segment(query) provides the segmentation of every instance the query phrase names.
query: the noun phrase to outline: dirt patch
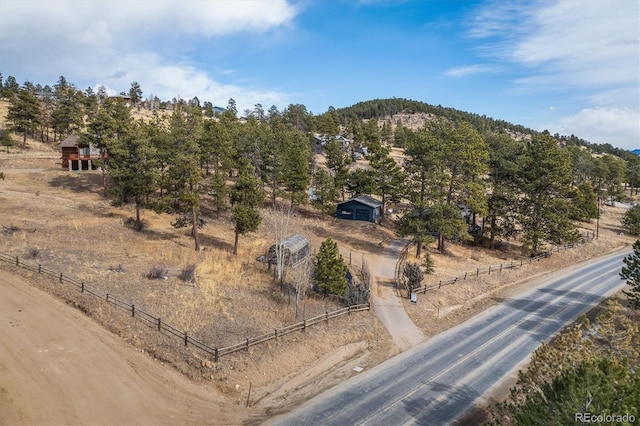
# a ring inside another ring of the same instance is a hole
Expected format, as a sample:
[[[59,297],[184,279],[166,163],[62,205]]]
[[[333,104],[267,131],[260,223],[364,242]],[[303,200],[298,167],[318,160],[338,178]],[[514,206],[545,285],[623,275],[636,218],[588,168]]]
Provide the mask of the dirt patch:
[[[174,370],[157,362],[121,340],[81,313],[4,271],[0,271],[0,286],[3,296],[0,300],[0,333],[2,337],[0,348],[0,424],[203,424],[213,422],[217,424],[238,424],[246,421],[250,413],[226,402],[212,386],[196,385]]]

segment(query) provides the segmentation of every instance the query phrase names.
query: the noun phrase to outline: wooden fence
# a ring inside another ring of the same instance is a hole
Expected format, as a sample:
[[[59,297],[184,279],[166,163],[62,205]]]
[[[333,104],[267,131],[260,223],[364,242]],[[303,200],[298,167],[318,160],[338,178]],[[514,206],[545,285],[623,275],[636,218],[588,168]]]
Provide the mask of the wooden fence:
[[[191,345],[212,356],[215,362],[222,356],[243,350],[247,350],[251,347],[285,335],[295,331],[304,331],[306,328],[343,315],[370,309],[370,304],[353,305],[307,319],[295,324],[290,325],[256,337],[246,339],[242,342],[231,346],[221,348],[213,347],[202,342],[189,335],[187,331],[180,330],[163,321],[160,317],[156,317],[138,308],[133,304],[123,301],[109,294],[90,287],[85,282],[76,280],[38,264],[22,260],[19,257],[0,252],[0,260],[28,270],[54,278],[61,284],[67,284],[72,286],[82,293],[99,299],[130,313],[132,317],[141,321],[167,335],[176,337],[186,346]]]
[[[533,257],[514,262],[506,263],[485,268],[478,268],[474,271],[465,272],[464,275],[445,280],[440,280],[437,284],[433,284],[428,286],[422,286],[411,290],[408,287],[406,281],[402,275],[401,267],[403,268],[406,261],[406,250],[404,250],[396,266],[396,285],[398,289],[404,288],[407,293],[407,298],[411,297],[411,293],[425,293],[429,291],[440,289],[442,286],[453,285],[460,281],[464,281],[468,278],[478,277],[485,274],[490,275],[493,273],[500,273],[537,262],[544,258],[550,257],[553,252],[559,252],[562,250],[566,250],[585,243],[591,240],[591,237],[583,237],[575,243],[568,243],[561,246],[557,246],[550,250]]]

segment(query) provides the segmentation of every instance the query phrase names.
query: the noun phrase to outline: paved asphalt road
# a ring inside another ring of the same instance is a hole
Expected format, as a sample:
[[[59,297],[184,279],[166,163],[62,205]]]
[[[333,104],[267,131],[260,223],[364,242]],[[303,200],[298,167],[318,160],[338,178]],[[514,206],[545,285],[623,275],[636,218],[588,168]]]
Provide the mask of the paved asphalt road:
[[[506,299],[479,315],[345,382],[309,401],[284,416],[272,419],[269,423],[280,425],[401,425],[405,424],[436,425],[452,424],[474,405],[474,401],[525,361],[537,347],[602,299],[623,287],[624,283],[618,276],[626,252],[594,260],[586,265],[550,280],[514,298]]]

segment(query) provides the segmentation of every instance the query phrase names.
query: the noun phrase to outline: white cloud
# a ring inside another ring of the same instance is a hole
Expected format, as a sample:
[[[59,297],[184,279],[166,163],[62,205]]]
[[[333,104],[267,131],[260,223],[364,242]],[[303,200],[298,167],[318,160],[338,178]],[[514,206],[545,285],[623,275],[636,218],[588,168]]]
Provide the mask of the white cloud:
[[[553,87],[563,86],[607,88],[620,85],[637,86],[640,71],[638,18],[640,11],[640,2],[622,0],[594,1],[559,1],[526,3],[522,6],[492,2],[486,7],[478,11],[469,34],[473,37],[492,38],[483,50],[487,54],[525,66],[529,76],[517,81],[521,85],[539,90],[549,84]]]
[[[605,108],[584,109],[574,115],[564,117],[557,122],[544,127],[554,134],[569,135],[573,134],[588,141],[602,144],[607,143],[625,149],[635,149],[640,148],[640,114],[637,110]]]
[[[163,100],[169,100],[173,98],[192,99],[195,95],[202,101],[210,101],[215,105],[226,107],[229,98],[234,98],[240,112],[247,108],[252,109],[255,103],[261,103],[268,106],[275,105],[280,106],[288,104],[290,95],[276,90],[264,90],[257,88],[243,87],[232,84],[223,84],[211,78],[207,72],[188,65],[169,63],[157,55],[148,53],[144,55],[129,55],[116,58],[116,62],[111,65],[117,69],[128,69],[125,74],[118,73],[102,79],[97,79],[90,84],[95,87],[101,84],[111,88],[118,88],[117,91],[128,90],[131,82],[135,81],[139,82],[143,91],[143,97],[154,95]]]
[[[583,102],[577,114],[557,119],[555,127],[559,133],[564,134],[560,129],[593,142],[610,143],[628,147],[639,144],[638,117],[640,106],[640,33],[638,25],[640,2],[620,0],[563,1],[553,0],[509,3],[494,0],[475,11],[469,36],[483,40],[482,52],[487,56],[519,65],[519,78],[513,80],[513,93],[539,96],[546,93],[556,97],[561,96],[574,103]]]
[[[486,65],[478,64],[472,65],[452,68],[446,71],[445,74],[448,77],[456,78],[460,78],[475,74],[484,73],[495,72],[496,70],[494,67]]]
[[[3,0],[0,6],[0,57],[3,61],[4,72],[46,84],[61,75],[82,87],[101,84],[119,91],[128,89],[132,81],[138,81],[146,95],[151,93],[163,99],[180,96],[184,98],[196,97],[224,105],[231,96],[237,101],[239,107],[245,103],[252,108],[255,101],[266,104],[287,102],[288,95],[270,89],[264,90],[257,85],[246,87],[216,81],[205,71],[197,68],[185,58],[183,48],[192,42],[223,35],[254,34],[258,37],[265,33],[288,25],[299,12],[288,0],[202,1],[25,1]],[[161,49],[150,51],[152,45],[161,45]],[[49,75],[52,69],[55,77]]]
[[[195,34],[207,37],[248,31],[263,32],[291,21],[299,11],[285,0],[262,1],[258,0],[230,1],[184,1],[156,0],[152,2],[143,0],[117,1],[37,1],[3,0],[0,34],[1,38],[22,36],[32,34],[41,35],[46,34],[58,37],[67,35],[75,38],[80,34],[93,38],[108,35],[121,37],[166,34]]]

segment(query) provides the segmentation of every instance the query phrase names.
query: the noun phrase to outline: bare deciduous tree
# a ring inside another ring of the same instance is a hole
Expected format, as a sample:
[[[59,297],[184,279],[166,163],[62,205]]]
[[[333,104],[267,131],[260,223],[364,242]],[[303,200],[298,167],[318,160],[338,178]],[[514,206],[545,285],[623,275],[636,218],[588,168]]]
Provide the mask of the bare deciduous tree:
[[[274,274],[276,279],[280,280],[281,284],[283,284],[285,263],[285,248],[279,243],[287,238],[290,231],[291,219],[294,208],[288,203],[275,201],[272,205],[269,217],[270,226],[272,230],[274,240],[276,257],[276,261]]]
[[[311,256],[307,257],[292,270],[295,283],[296,296],[295,303],[296,310],[295,314],[297,319],[300,312],[300,305],[302,302],[303,308],[303,318],[304,316],[304,303],[306,299],[306,292],[310,286],[313,269],[313,262]]]

